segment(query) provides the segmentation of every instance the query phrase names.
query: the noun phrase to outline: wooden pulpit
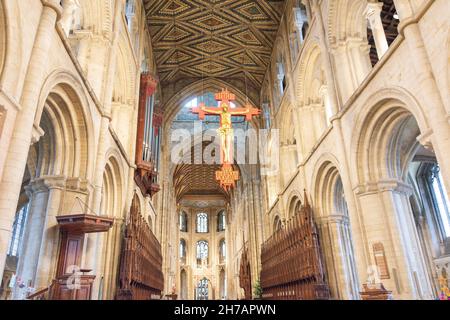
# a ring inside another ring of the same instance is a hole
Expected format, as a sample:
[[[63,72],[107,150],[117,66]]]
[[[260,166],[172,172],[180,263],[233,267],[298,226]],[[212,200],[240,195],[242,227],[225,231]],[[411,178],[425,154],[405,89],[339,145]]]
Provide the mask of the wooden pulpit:
[[[56,274],[56,278],[53,282],[50,292],[50,300],[91,300],[92,288],[95,279],[95,275],[87,275],[79,273],[87,273],[92,271],[80,268],[85,235],[89,233],[94,233],[107,232],[113,225],[114,219],[105,217],[84,214],[60,216],[57,219],[60,228],[61,238],[59,256]]]

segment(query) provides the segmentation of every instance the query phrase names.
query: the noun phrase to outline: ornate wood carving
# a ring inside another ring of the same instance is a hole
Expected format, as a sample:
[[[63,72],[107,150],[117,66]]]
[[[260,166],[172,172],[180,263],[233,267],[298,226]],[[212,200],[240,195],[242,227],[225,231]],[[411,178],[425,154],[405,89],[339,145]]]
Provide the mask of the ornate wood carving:
[[[240,266],[239,281],[240,287],[244,289],[244,299],[247,300],[251,300],[252,298],[252,291],[251,270],[250,263],[248,254],[248,250],[247,245],[245,245],[242,252]]]
[[[392,292],[385,289],[382,283],[379,284],[375,284],[373,285],[367,284],[363,284],[363,287],[364,291],[360,293],[362,301],[363,300],[392,300]]]
[[[329,288],[326,282],[319,243],[318,232],[313,219],[311,207],[306,199],[306,203],[292,219],[286,223],[285,227],[275,232],[263,245],[261,256],[262,265],[261,278],[261,284],[263,291],[263,299],[282,300],[324,300],[329,299],[330,295]]]
[[[140,211],[138,199],[136,195],[131,206],[129,221],[126,227],[121,259],[120,274],[120,283],[116,298],[119,300],[144,300],[159,299],[164,286],[162,267],[162,261],[161,246],[145,220],[142,216]]]
[[[148,195],[152,196],[160,190],[160,186],[156,183],[158,174],[155,168],[154,163],[145,161],[143,159],[143,155],[144,137],[146,121],[146,108],[148,99],[153,95],[157,87],[158,80],[152,75],[146,73],[141,75],[140,94],[138,117],[138,122],[136,146],[136,164],[137,168],[135,174],[135,181],[144,196]],[[162,114],[154,114],[154,120],[158,121]]]

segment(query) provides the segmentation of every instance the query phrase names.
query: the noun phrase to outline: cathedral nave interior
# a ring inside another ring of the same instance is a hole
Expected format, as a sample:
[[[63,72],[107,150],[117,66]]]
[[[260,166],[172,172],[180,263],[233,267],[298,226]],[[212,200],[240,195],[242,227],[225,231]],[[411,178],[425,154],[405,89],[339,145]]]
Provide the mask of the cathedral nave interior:
[[[445,154],[450,148],[450,1],[441,0],[0,0],[0,269],[2,273],[0,300],[17,300],[419,300],[450,299],[450,164]]]

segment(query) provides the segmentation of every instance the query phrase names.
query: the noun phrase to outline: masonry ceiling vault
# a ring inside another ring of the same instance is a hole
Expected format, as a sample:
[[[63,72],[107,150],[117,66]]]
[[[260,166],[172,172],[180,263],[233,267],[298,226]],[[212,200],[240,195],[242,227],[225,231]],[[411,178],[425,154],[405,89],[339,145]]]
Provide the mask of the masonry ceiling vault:
[[[152,38],[154,52],[161,82],[163,87],[179,82],[188,83],[207,78],[214,78],[230,84],[241,84],[246,82],[249,90],[259,92],[270,61],[273,45],[279,26],[284,7],[285,0],[144,0],[147,20]]]

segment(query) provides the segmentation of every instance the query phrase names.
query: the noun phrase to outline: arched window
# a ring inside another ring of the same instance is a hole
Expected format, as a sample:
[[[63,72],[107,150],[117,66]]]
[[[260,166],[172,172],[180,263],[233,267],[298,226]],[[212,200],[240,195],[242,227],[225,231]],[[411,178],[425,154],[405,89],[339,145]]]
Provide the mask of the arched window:
[[[425,176],[427,184],[427,188],[429,193],[432,206],[435,212],[437,217],[437,221],[444,239],[450,237],[450,209],[449,211],[450,204],[445,187],[443,183],[442,176],[438,164],[434,164],[432,165],[428,165],[425,171]]]
[[[205,213],[201,213],[197,214],[197,233],[208,233],[208,215]]]
[[[180,230],[182,232],[188,232],[187,217],[187,216],[186,212],[182,211],[179,216],[179,220]]]
[[[222,239],[219,244],[219,257],[220,263],[223,263],[225,261],[226,257],[226,244],[225,239]]]
[[[62,0],[61,3],[62,8],[62,12],[60,22],[64,31],[65,31],[66,36],[69,36],[73,31],[81,28],[81,8],[80,4],[78,0]]]
[[[12,235],[9,246],[8,250],[7,255],[12,256],[18,257],[20,254],[20,248],[23,237],[28,210],[28,205],[25,205],[16,215],[15,222],[14,220]]]
[[[135,0],[128,0],[126,1],[125,14],[128,26],[128,27],[131,31],[132,25],[132,20],[136,13],[136,7]]]
[[[196,291],[196,300],[208,300],[209,294],[208,290],[209,280],[206,278],[202,278],[204,279],[200,280],[197,286]]]
[[[280,216],[276,216],[274,220],[274,226],[273,224],[274,232],[275,232],[279,230],[281,230],[282,226],[282,222],[280,218],[278,217]]]
[[[185,263],[186,261],[186,241],[183,239],[181,239],[180,242],[179,251],[180,259],[181,263]]]
[[[334,191],[334,206],[336,211],[340,214],[346,216],[348,216],[348,210],[347,203],[346,201],[341,178],[339,177],[336,182],[335,184]]]
[[[304,43],[309,26],[308,21],[308,16],[306,7],[299,1],[294,8],[292,22],[292,30],[290,38],[291,52],[293,63],[295,63],[299,53],[301,45]]]
[[[217,216],[217,230],[218,232],[222,232],[225,231],[226,224],[226,220],[225,211],[223,210],[219,212]]]
[[[385,0],[377,2],[369,2],[365,11],[364,11],[367,21],[367,37],[370,47],[370,59],[373,66],[378,63],[380,59],[385,53],[398,35],[398,27],[400,22],[395,5],[394,1],[390,0]]]
[[[197,266],[201,266],[204,263],[208,264],[209,250],[208,242],[204,240],[202,240],[197,242]]]

